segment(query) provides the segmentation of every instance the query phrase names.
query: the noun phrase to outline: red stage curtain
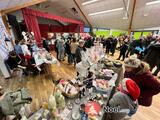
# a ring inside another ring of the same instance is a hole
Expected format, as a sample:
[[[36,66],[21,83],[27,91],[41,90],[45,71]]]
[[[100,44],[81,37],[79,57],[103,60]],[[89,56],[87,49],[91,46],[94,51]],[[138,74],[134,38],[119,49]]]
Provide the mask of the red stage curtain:
[[[33,16],[41,17],[54,20],[61,21],[69,23],[80,24],[84,25],[85,24],[81,21],[80,21],[73,19],[67,18],[60,16],[55,15],[53,14],[45,13],[35,10],[27,8],[23,8],[22,10],[25,14],[29,14]]]
[[[68,29],[69,31],[67,32],[76,32],[74,31],[82,33],[84,28],[84,23],[80,21],[76,20],[63,17],[50,14],[41,12],[39,11],[33,10],[28,8],[24,8],[23,10],[22,8],[22,11],[26,25],[29,32],[33,31],[35,35],[35,40],[36,38],[37,43],[41,43],[41,38],[40,29],[39,29],[37,17],[41,17],[54,20],[66,22],[76,24],[80,25],[79,26],[79,31],[77,31],[78,27],[76,26],[77,27],[73,26],[75,27],[72,26],[71,28],[69,27],[70,28],[65,28],[66,31]],[[58,26],[54,27],[52,25],[51,30],[51,31],[56,32],[63,32],[63,27],[58,27],[60,26],[56,27]],[[43,31],[42,29],[41,33]]]
[[[22,11],[23,12],[23,16],[28,30],[30,32],[34,32],[34,34],[37,44],[40,44],[41,42],[41,37],[40,30],[38,25],[38,21],[36,16],[31,16],[33,15],[26,14]]]
[[[50,28],[48,27],[51,27],[47,24],[39,24],[39,25],[41,36],[47,38],[47,33],[50,32]]]

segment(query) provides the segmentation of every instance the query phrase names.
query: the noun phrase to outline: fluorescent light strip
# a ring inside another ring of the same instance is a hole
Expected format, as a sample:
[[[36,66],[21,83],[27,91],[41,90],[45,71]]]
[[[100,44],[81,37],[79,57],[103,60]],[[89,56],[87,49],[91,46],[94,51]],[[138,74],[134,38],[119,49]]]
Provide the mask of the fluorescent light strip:
[[[104,11],[98,12],[97,12],[89,14],[87,15],[91,16],[94,16],[95,15],[107,13],[111,12],[120,11],[124,9],[125,8],[118,8],[114,9]]]
[[[100,0],[89,0],[91,1],[83,2],[82,5],[87,5],[98,1]]]
[[[154,1],[146,3],[147,7],[149,5],[157,4],[160,3],[160,0],[155,0],[157,1]]]

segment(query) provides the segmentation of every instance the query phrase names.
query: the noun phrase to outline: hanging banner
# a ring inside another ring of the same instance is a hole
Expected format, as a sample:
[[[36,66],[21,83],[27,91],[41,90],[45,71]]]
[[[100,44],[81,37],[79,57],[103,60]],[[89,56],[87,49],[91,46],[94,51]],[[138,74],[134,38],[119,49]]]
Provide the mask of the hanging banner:
[[[13,50],[13,48],[11,42],[9,38],[10,38],[7,32],[5,27],[1,16],[0,17],[0,64],[1,68],[0,66],[1,71],[5,78],[11,77],[10,76],[9,70],[8,70],[6,65],[5,62],[5,61],[8,57],[9,51],[12,50]],[[9,49],[10,48],[12,49]]]

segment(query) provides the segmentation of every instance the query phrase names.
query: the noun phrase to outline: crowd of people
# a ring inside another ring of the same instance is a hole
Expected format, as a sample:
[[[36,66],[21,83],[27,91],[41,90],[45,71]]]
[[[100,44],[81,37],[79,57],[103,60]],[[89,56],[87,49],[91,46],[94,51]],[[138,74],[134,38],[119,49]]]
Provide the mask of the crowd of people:
[[[39,64],[39,62],[37,66],[36,59],[38,62],[38,59],[42,59],[41,53],[47,53],[50,51],[47,40],[44,38],[42,38],[43,42],[43,47],[42,49],[38,47],[35,40],[33,35],[29,33],[26,33],[27,39],[17,40],[15,40],[14,50],[9,52],[9,54],[6,60],[5,59],[5,63],[7,67],[9,72],[19,69],[19,68],[23,70],[23,74],[27,76],[31,73],[34,75],[36,75],[40,73],[43,73],[44,71],[45,64]],[[38,54],[36,53],[40,53],[41,54]],[[41,63],[43,63],[42,60]],[[37,55],[38,57],[35,56]]]
[[[160,37],[151,35],[149,35],[146,37],[142,37],[138,40],[136,40],[128,36],[122,35],[124,36],[120,36],[117,38],[111,36],[106,39],[102,36],[98,37],[88,37],[78,41],[74,38],[67,39],[66,43],[62,42],[65,50],[68,57],[68,63],[70,64],[74,63],[75,64],[80,62],[81,60],[81,51],[86,51],[86,49],[92,47],[96,41],[102,44],[104,49],[108,55],[109,54],[114,55],[116,49],[120,51],[120,54],[117,60],[121,60],[121,56],[124,63],[125,69],[124,78],[121,82],[117,90],[118,90],[113,96],[109,102],[109,106],[112,107],[119,107],[120,105],[121,110],[128,110],[128,112],[125,111],[117,113],[111,113],[108,117],[112,120],[122,120],[122,118],[129,118],[136,113],[139,105],[144,106],[146,107],[151,106],[153,96],[158,94],[160,91],[160,83],[155,76],[157,76],[157,75],[160,70]],[[56,49],[60,49],[57,47],[62,43],[58,40],[56,45]],[[152,70],[155,66],[157,67],[156,71],[152,74]],[[60,50],[57,50],[58,54],[60,54]]]
[[[55,45],[55,50],[57,53],[57,59],[61,61],[63,61],[64,60],[66,55],[68,56],[68,63],[70,64],[74,63],[74,65],[80,61],[80,55],[79,51],[82,50],[84,50],[93,46],[95,42],[98,42],[102,44],[104,49],[106,52],[106,53],[112,55],[110,56],[114,56],[115,51],[118,50],[120,51],[119,57],[116,59],[119,60],[121,59],[123,61],[130,56],[134,54],[136,54],[140,60],[143,60],[150,64],[150,70],[151,70],[156,66],[157,68],[154,74],[155,75],[157,75],[160,70],[160,63],[158,51],[160,50],[159,44],[160,42],[160,37],[150,34],[146,37],[142,36],[137,40],[132,36],[123,35],[117,36],[119,37],[110,36],[107,38],[106,38],[103,36],[98,37],[94,37],[90,36],[83,39],[77,39],[74,37],[68,37],[68,39],[62,39],[64,38],[58,39],[56,40]],[[152,58],[155,57],[154,61],[152,61]]]
[[[67,56],[68,63],[69,65],[73,64],[74,66],[78,63],[82,61],[82,57],[81,52],[85,51],[93,46],[97,43],[101,44],[106,52],[106,54],[114,55],[115,51],[117,50],[121,51],[117,60],[121,60],[121,56],[125,66],[125,71],[124,78],[128,78],[121,81],[120,85],[119,90],[112,98],[109,103],[110,106],[115,107],[115,104],[118,104],[123,108],[127,108],[131,111],[127,115],[131,116],[137,112],[138,104],[144,106],[150,106],[152,102],[152,97],[160,92],[160,84],[157,80],[153,75],[157,76],[157,75],[160,70],[160,54],[159,56],[160,48],[160,37],[155,36],[151,35],[147,36],[146,38],[142,37],[138,40],[137,40],[125,35],[117,37],[109,36],[107,39],[102,36],[98,37],[92,37],[92,36],[84,38],[77,39],[74,37],[69,37],[65,40],[63,37],[55,40],[55,50],[57,54],[57,59],[60,61],[64,61],[66,56]],[[9,67],[9,69],[13,70],[18,67],[22,69],[27,76],[29,70],[35,74],[40,71],[35,62],[35,58],[33,57],[33,53],[39,49],[34,39],[34,36],[30,35],[30,37],[28,37],[28,41],[24,40],[19,41],[17,40],[15,41],[14,50],[9,53],[9,57],[5,62]],[[50,52],[48,41],[44,38],[42,38],[43,42],[43,49],[48,52]],[[155,66],[157,67],[156,71],[152,74],[151,71]],[[119,103],[117,103],[119,99],[123,100]],[[116,117],[116,114],[111,117]],[[123,101],[126,101],[124,105]]]

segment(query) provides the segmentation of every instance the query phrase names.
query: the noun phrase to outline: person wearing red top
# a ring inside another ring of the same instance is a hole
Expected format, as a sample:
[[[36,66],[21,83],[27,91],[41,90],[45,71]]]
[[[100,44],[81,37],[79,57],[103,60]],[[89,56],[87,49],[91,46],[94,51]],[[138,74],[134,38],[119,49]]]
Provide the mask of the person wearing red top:
[[[149,65],[145,62],[141,61],[140,60],[135,57],[137,56],[130,56],[132,57],[128,58],[124,61],[125,65],[125,72],[124,77],[130,78],[135,81],[138,86],[139,86],[141,93],[140,92],[140,97],[138,99],[139,105],[146,106],[151,106],[152,102],[152,97],[160,92],[160,82],[154,77],[150,71]]]

